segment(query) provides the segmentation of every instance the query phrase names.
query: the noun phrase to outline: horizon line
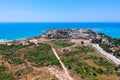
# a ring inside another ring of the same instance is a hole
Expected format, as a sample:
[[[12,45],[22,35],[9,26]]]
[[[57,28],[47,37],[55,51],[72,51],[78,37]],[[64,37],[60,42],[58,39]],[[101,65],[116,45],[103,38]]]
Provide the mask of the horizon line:
[[[1,23],[120,23],[120,22],[113,22],[115,21],[111,22],[112,21],[108,22],[101,22],[103,21],[98,22],[94,21],[96,22],[91,21],[93,22],[85,22],[87,21],[83,22],[79,22],[77,21],[75,22],[76,21],[70,22],[72,21],[68,22],[60,22],[62,21],[58,22],[55,21],[51,22],[46,22],[48,21],[44,22],[46,21],[42,22],[39,22],[35,21],[37,22],[33,21],[29,22],[30,21],[26,22],[28,21],[22,22],[23,21],[19,22],[14,21],[10,22],[0,22]]]

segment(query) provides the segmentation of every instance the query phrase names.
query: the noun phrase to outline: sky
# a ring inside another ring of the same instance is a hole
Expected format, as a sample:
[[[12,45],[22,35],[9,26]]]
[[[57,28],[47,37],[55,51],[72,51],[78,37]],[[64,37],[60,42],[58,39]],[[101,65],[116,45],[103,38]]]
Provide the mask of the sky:
[[[0,22],[120,22],[120,0],[0,0]]]

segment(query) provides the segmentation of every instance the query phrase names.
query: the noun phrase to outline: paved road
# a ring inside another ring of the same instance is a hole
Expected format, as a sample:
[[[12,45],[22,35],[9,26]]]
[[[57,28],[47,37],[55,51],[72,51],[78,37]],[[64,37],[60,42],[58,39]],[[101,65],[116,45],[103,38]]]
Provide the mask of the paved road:
[[[120,59],[117,58],[109,53],[105,52],[98,44],[92,44],[92,46],[96,48],[99,52],[107,58],[114,62],[115,64],[120,65]]]
[[[69,74],[68,70],[67,69],[61,60],[56,51],[52,46],[52,50],[54,54],[59,61],[66,75],[68,79],[69,80],[73,80],[73,79]]]

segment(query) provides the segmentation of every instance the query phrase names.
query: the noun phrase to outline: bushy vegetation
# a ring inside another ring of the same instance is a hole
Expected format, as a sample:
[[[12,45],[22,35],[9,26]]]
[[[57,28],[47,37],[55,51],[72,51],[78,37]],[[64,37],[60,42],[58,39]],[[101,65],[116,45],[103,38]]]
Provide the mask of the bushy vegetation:
[[[0,67],[0,73],[5,72],[7,69],[8,68],[2,65]]]
[[[94,52],[94,49],[92,47],[88,46],[77,46],[76,49],[80,52],[86,53],[89,52]]]
[[[117,46],[119,46],[120,44],[120,38],[113,38],[112,40],[114,45]]]
[[[82,78],[84,78],[88,75],[92,73],[90,73],[91,71],[90,67],[87,63],[83,62],[77,62],[76,65],[77,66],[75,70],[75,72],[79,74]]]
[[[11,75],[11,73],[0,73],[0,80],[14,80]]]
[[[120,72],[117,72],[117,76],[119,76],[120,78]]]
[[[94,61],[94,63],[100,66],[106,67],[107,68],[111,68],[109,69],[114,70],[116,66],[114,66],[116,65],[102,57],[99,57],[95,55],[92,55],[85,58],[86,59],[90,59]]]
[[[102,47],[106,52],[111,52],[109,53],[113,52],[110,50],[111,46],[107,44],[100,44],[102,43],[99,44],[101,48]]]
[[[76,56],[80,54],[84,54],[90,52],[94,52],[94,49],[92,47],[88,46],[78,46],[74,48],[76,49],[67,53],[64,53],[63,56],[68,57],[73,57],[70,59],[74,59],[73,58],[75,59],[75,55]],[[71,60],[71,61],[72,61],[73,60]]]
[[[40,66],[45,67],[51,65],[59,65],[59,61],[57,59],[54,55],[51,49],[51,46],[47,44],[43,44],[41,43],[37,45],[36,45],[32,43],[31,43],[27,45],[17,44],[18,45],[14,44],[9,46],[7,45],[0,45],[0,55],[4,61],[3,61],[4,63],[1,64],[4,64],[5,63],[5,66],[7,62],[7,64],[10,64],[8,65],[7,66],[11,67],[9,66],[15,67],[19,66],[23,66],[21,69],[16,71],[12,73],[8,70],[10,69],[2,65],[1,67],[0,65],[0,80],[13,80],[17,77],[21,76],[21,77],[25,75],[30,73],[32,69],[32,68],[29,67],[25,68],[24,67],[29,66],[33,66],[38,67]],[[31,64],[28,64],[29,63]]]
[[[44,66],[55,65],[59,65],[59,61],[58,61],[52,52],[51,49],[50,45],[44,44],[39,44],[39,46],[35,47],[36,48],[32,51],[26,54],[24,57],[26,59],[30,62],[34,62],[39,66]]]
[[[21,69],[15,72],[15,75],[18,76],[23,76],[32,72],[33,68],[32,70],[32,67],[28,67]]]
[[[0,53],[4,59],[10,63],[11,64],[17,65],[22,64],[26,63],[25,62],[22,58],[22,53],[18,50],[29,46],[32,46],[30,45],[25,45],[25,46],[21,44],[17,45],[13,45],[9,46],[5,45],[0,45],[0,49],[1,47],[0,52]]]
[[[108,61],[103,58],[100,58],[94,62],[100,66],[102,66],[113,69],[115,68],[115,65],[114,65]]]
[[[11,74],[6,70],[8,70],[6,66],[2,65],[0,67],[0,80],[12,80],[12,78]]]
[[[55,40],[54,39],[53,44],[57,47],[58,47],[62,48],[71,46],[75,43],[68,42],[70,41],[66,41],[58,40],[59,41]]]
[[[78,46],[74,48],[76,49],[67,53],[62,54],[61,57],[63,61],[69,70],[73,70],[76,74],[79,74],[83,79],[84,77],[84,79],[88,77],[93,76],[93,73],[95,73],[92,68],[93,67],[91,67],[85,62],[80,61],[84,58],[82,57],[81,56],[89,52],[94,52],[94,49],[92,47],[88,46]]]
[[[7,53],[3,53],[3,58],[6,60],[10,63],[15,65],[24,64],[25,62],[21,57],[20,59],[21,55],[19,53],[13,52],[5,52]]]
[[[96,53],[96,52],[92,47],[88,46],[79,46],[75,47],[75,49],[67,53],[64,53],[60,55],[60,56],[65,64],[69,70],[74,72],[74,74],[76,74],[83,78],[83,80],[99,80],[97,76],[100,75],[98,76],[103,75],[110,75],[114,74],[115,75],[114,71],[115,67],[116,66],[112,63],[108,61],[104,58],[101,58],[103,57],[96,55],[99,53]],[[94,66],[94,67],[90,65],[85,61],[89,60],[93,62],[95,66],[96,65],[100,67],[98,67]],[[104,68],[107,70],[103,70],[103,66]]]
[[[10,46],[2,44],[0,44],[0,50],[3,51],[13,51],[23,48],[34,45],[36,44],[30,43],[28,45],[18,44],[17,45],[15,44],[10,45]]]
[[[98,39],[94,38],[96,39],[92,39],[92,43],[97,44],[98,44],[102,42],[102,39]]]
[[[7,62],[11,65],[18,66],[16,65],[26,64],[25,60],[22,58],[22,55],[25,53],[21,53],[23,52],[19,50],[22,49],[23,49],[30,46],[33,46],[34,44],[25,45],[19,44],[15,45],[17,44],[9,45],[11,46],[6,45],[2,45],[1,43],[0,48],[0,54],[5,61],[6,62]],[[9,70],[9,69],[3,65],[1,65],[0,68],[0,80],[15,80],[13,78],[13,74],[7,70]]]
[[[95,55],[91,55],[85,58],[86,59],[98,60],[100,57],[99,57]]]
[[[0,45],[1,49],[0,52],[5,60],[12,64],[17,65],[22,64],[26,64],[26,61],[25,63],[24,58],[26,59],[31,62],[35,62],[37,65],[42,66],[54,65],[58,65],[59,63],[59,62],[54,55],[51,50],[51,49],[50,45],[44,44],[39,44],[39,46],[35,46],[33,45],[35,44],[25,45],[25,46],[21,44],[17,45],[13,45],[9,46],[5,45]],[[24,49],[31,46],[34,46],[33,49],[32,51],[24,51],[24,53],[21,52],[18,50],[22,49]],[[24,54],[25,53],[27,54],[24,55]],[[23,54],[24,56],[23,58]]]

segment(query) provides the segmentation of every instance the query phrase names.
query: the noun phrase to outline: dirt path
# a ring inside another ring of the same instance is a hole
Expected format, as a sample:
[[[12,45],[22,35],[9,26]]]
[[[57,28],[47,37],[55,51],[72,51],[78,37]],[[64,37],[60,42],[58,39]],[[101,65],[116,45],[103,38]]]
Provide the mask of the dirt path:
[[[59,61],[63,69],[65,74],[68,79],[69,80],[73,80],[73,79],[69,74],[68,70],[67,69],[61,60],[56,51],[52,46],[52,50],[54,54]],[[60,79],[63,80],[65,79]]]
[[[63,71],[60,71],[56,69],[53,67],[48,67],[46,68],[52,75],[56,76],[59,80],[69,80]]]

